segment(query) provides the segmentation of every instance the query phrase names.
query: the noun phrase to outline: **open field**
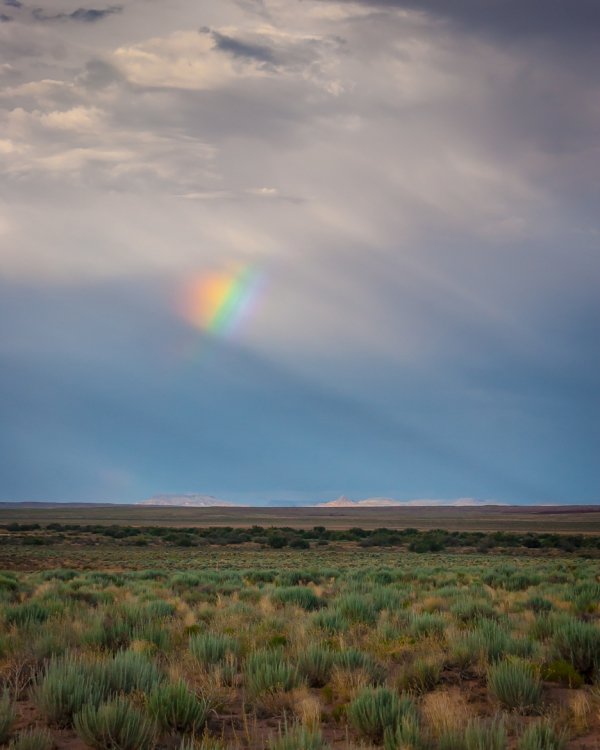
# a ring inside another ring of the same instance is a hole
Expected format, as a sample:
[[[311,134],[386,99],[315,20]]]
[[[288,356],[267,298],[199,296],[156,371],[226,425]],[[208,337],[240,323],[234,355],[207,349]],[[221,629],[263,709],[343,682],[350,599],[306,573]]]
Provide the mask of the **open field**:
[[[305,528],[321,525],[334,529],[344,529],[355,527],[370,529],[381,527],[394,528],[415,527],[421,529],[443,528],[451,530],[512,531],[545,531],[572,533],[600,534],[600,506],[516,506],[448,507],[318,508],[233,508],[227,507],[205,508],[179,508],[123,505],[57,505],[50,507],[0,504],[0,524],[15,522],[27,523],[36,522],[43,524],[54,522],[66,523],[181,526],[223,526],[244,527],[254,525]]]
[[[368,750],[592,750],[600,747],[600,587],[596,537],[582,537],[572,552],[539,543],[573,541],[561,534],[500,534],[399,531],[386,538],[379,532],[287,528],[273,529],[167,527],[107,527],[95,518],[69,529],[55,516],[49,528],[10,527],[0,538],[0,660],[0,680],[5,690],[0,701],[0,743],[15,750],[195,750]],[[423,551],[425,542],[441,539],[450,546],[435,553]],[[477,547],[494,539],[513,546]]]
[[[448,554],[470,553],[556,556],[566,553],[589,559],[600,559],[600,536],[596,534],[577,534],[544,530],[538,532],[524,531],[456,531],[441,528],[391,527],[362,528],[354,526],[349,528],[329,528],[323,525],[309,527],[275,526],[218,526],[125,525],[98,523],[63,523],[58,521],[21,523],[15,521],[0,525],[0,568],[28,571],[64,566],[101,568],[119,566],[141,568],[154,565],[156,558],[166,567],[211,564],[216,550],[233,547],[236,556],[262,554],[271,549],[300,550],[321,560],[348,555],[361,555],[364,550],[391,549],[399,558],[408,553],[444,552]],[[227,561],[227,555],[222,552],[217,559]],[[176,552],[182,549],[186,551],[183,556]]]

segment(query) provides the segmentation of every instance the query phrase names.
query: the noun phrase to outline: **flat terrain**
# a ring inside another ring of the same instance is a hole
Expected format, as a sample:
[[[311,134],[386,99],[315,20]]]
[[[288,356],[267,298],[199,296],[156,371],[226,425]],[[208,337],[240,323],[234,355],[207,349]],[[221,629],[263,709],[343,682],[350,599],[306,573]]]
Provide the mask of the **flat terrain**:
[[[3,573],[0,680],[14,700],[13,736],[38,727],[48,732],[52,743],[23,746],[61,750],[86,750],[90,744],[78,713],[83,704],[93,715],[95,700],[111,701],[120,694],[148,733],[156,716],[160,724],[153,739],[123,747],[164,750],[390,750],[434,750],[494,747],[500,750],[594,750],[600,738],[599,698],[593,684],[596,655],[570,651],[571,629],[599,644],[597,563],[563,554],[546,560],[538,556],[416,554],[339,545],[307,551],[240,548],[169,549],[153,555],[150,550],[125,548],[108,539],[105,545],[83,546],[76,544],[30,549],[29,572]],[[383,728],[363,704],[402,695],[412,720],[407,725],[396,707]],[[525,700],[493,682],[497,671],[512,663],[533,694]],[[186,706],[199,705],[193,714],[157,713],[157,706],[170,705],[172,689],[184,681]],[[382,733],[393,720],[400,737],[407,731],[419,744],[382,744]],[[559,744],[532,745],[537,726],[553,734]],[[180,744],[178,737],[191,737],[195,727],[206,734],[204,742]],[[478,745],[460,744],[468,732]],[[93,698],[96,682],[105,697]],[[85,680],[85,691],[77,693],[78,680]]]
[[[564,750],[600,749],[600,597],[599,538],[581,531],[597,532],[598,509],[421,508],[401,509],[180,509],[122,506],[2,509],[0,538],[0,696],[0,726],[19,743],[10,750],[88,750],[93,747],[126,750]],[[102,720],[111,721],[111,733],[123,725],[109,713],[118,707],[137,728],[128,744],[102,745]],[[370,530],[386,525],[397,532],[360,532],[359,525]],[[441,541],[447,546],[433,552],[425,545]],[[45,732],[30,743],[27,732]]]
[[[245,527],[253,525],[307,528],[321,525],[331,529],[346,529],[354,527],[369,529],[383,527],[394,529],[413,527],[420,529],[440,528],[461,531],[488,531],[543,532],[600,534],[600,506],[513,506],[457,507],[319,508],[262,508],[254,507],[182,508],[124,505],[57,505],[53,506],[0,504],[0,525],[13,522],[46,524],[51,522],[118,525],[187,527],[220,526]]]

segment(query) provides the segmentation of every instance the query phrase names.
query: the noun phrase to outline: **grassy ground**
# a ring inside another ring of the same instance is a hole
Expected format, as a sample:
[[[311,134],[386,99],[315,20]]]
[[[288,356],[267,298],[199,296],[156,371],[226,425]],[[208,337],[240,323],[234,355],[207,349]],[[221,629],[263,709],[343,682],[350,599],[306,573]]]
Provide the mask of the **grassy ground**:
[[[53,545],[29,545],[8,535],[0,548],[0,677],[5,692],[0,702],[0,741],[17,750],[146,749],[321,750],[325,748],[382,748],[386,750],[546,750],[599,748],[600,590],[597,561],[561,551],[519,547],[508,554],[495,550],[481,555],[476,549],[417,554],[404,547],[362,547],[354,541],[336,541],[307,549],[273,548],[252,543],[226,546],[129,546],[121,539],[60,531]]]
[[[403,528],[409,526],[421,529],[441,528],[455,530],[548,531],[552,532],[600,534],[600,506],[521,506],[457,507],[361,508],[179,508],[117,505],[103,506],[59,506],[47,507],[0,504],[0,524],[38,522],[43,524],[55,521],[65,523],[113,524],[181,526],[249,526],[255,524],[266,526],[286,526],[301,528],[322,525],[332,529],[363,528]]]

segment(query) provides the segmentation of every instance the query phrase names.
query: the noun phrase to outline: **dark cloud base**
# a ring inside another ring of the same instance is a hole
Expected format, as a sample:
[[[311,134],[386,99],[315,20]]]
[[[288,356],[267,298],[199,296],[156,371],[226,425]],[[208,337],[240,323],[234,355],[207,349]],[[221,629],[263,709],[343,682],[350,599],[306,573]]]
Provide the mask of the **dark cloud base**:
[[[188,329],[155,303],[168,297],[158,282],[151,286],[125,284],[59,288],[52,291],[33,287],[3,288],[0,310],[19,338],[5,330],[0,355],[1,421],[12,428],[0,434],[3,499],[134,500],[163,488],[179,491],[185,488],[221,494],[290,488],[315,494],[327,486],[369,495],[393,491],[416,496],[476,496],[516,502],[570,502],[595,500],[592,487],[585,485],[596,470],[593,452],[579,449],[593,442],[593,428],[581,413],[571,384],[545,382],[535,401],[529,393],[534,375],[515,362],[490,364],[487,372],[471,373],[474,391],[496,394],[491,402],[452,384],[450,370],[428,384],[398,373],[382,362],[371,361],[363,372],[363,394],[346,395],[336,386],[337,370],[325,371],[319,384],[246,348]],[[369,404],[365,394],[378,388],[386,409]],[[514,404],[526,405],[526,422],[514,421]],[[126,487],[111,486],[111,474],[129,476]],[[563,456],[561,461],[546,462],[549,455]],[[549,420],[561,429],[548,429]]]
[[[560,39],[595,37],[600,36],[600,4],[595,0],[577,0],[573,3],[562,0],[357,0],[363,5],[381,8],[396,8],[426,13],[459,24],[465,28],[482,31],[489,35],[503,38],[516,37],[523,35],[548,35]]]
[[[32,14],[37,21],[46,21],[69,20],[87,23],[94,23],[114,14],[122,12],[122,6],[111,6],[105,9],[85,8],[79,8],[69,13],[64,13],[46,14],[44,10],[39,8],[33,9]]]
[[[275,63],[273,51],[268,47],[263,45],[247,43],[225,34],[212,30],[207,27],[203,27],[200,31],[209,35],[213,40],[217,49],[230,54],[234,57],[271,64]]]

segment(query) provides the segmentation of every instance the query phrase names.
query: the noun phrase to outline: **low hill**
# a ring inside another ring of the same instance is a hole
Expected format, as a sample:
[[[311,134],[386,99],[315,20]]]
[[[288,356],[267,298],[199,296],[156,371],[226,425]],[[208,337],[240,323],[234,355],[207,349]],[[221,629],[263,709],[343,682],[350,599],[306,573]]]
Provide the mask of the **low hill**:
[[[403,507],[452,506],[459,507],[488,505],[489,503],[471,498],[461,498],[449,501],[433,499],[416,499],[403,501],[384,497],[377,497],[353,500],[343,495],[332,501],[319,503],[314,507],[331,508],[351,508],[374,507]]]
[[[234,503],[213,497],[214,496],[190,493],[192,494],[169,494],[155,495],[136,504],[139,505],[164,506],[177,507],[234,507]]]

